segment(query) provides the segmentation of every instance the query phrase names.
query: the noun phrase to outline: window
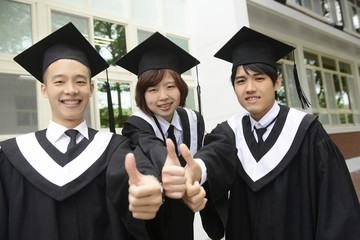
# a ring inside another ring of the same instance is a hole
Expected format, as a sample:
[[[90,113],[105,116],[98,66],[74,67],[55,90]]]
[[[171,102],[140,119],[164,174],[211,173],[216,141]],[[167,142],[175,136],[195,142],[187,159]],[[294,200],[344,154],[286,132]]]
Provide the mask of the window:
[[[89,19],[84,17],[68,14],[61,12],[56,11],[52,11],[51,15],[52,23],[51,21],[52,30],[53,32],[67,24],[67,23],[72,22],[79,31],[89,40]]]
[[[355,83],[351,64],[333,57],[325,56],[308,51],[304,51],[304,60],[306,67],[307,79],[310,92],[310,96],[313,112],[319,116],[319,120],[325,125],[360,125],[360,117],[357,88]]]
[[[279,103],[284,105],[289,106],[296,108],[301,108],[301,104],[298,98],[295,82],[293,72],[294,63],[293,58],[293,54],[289,54],[280,60],[277,64],[278,73],[280,77],[282,80],[282,85],[278,91],[277,90],[278,101]]]
[[[18,54],[32,45],[32,24],[31,7],[30,5],[16,2],[0,0],[0,33],[0,52],[3,53],[14,54]]]
[[[131,99],[130,88],[130,83],[110,82],[110,89],[111,93],[114,112],[115,127],[118,128],[123,127],[123,124],[132,113]],[[108,128],[109,126],[108,106],[107,101],[106,83],[102,81],[98,81],[98,105],[100,116],[100,122],[101,128]]]
[[[176,44],[180,47],[187,52],[189,52],[189,44],[187,39],[185,39],[177,37],[171,36],[172,35],[167,35],[167,38]],[[189,70],[185,72],[182,74],[189,76],[191,75],[191,70]]]
[[[349,20],[348,22],[350,26],[350,30],[355,32],[360,33],[360,0],[347,0],[346,3],[347,13],[348,11],[349,16]]]
[[[36,90],[36,79],[30,76],[0,73],[0,80],[1,84],[0,93],[0,108],[3,114],[0,114],[0,134],[21,134],[38,130],[37,113]]]
[[[153,34],[155,32],[151,32],[138,29],[137,32],[138,40],[138,44],[139,44],[145,40]]]
[[[106,61],[111,65],[115,65],[115,62],[121,58],[122,56],[126,54],[126,43],[125,28],[124,26],[113,23],[98,20],[94,20],[95,48]]]
[[[308,13],[313,13],[313,15],[318,16],[334,26],[342,28],[344,24],[343,23],[343,18],[341,9],[340,0],[287,0],[291,3],[304,8],[310,12]]]
[[[185,106],[185,107],[193,110],[197,110],[196,108],[195,101],[198,101],[196,100],[198,99],[195,100],[195,88],[193,88],[189,87],[188,95],[186,99]]]

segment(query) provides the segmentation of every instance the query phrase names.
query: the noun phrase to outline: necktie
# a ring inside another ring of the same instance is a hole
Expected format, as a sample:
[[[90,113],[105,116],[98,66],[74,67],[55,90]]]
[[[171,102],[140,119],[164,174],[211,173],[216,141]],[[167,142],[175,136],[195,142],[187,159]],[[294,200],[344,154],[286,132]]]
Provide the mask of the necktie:
[[[263,140],[263,136],[267,129],[268,128],[259,128],[259,129],[255,127],[254,128],[258,137],[258,144],[257,142],[258,147],[262,147],[260,146],[262,145],[264,141]]]
[[[264,133],[266,132],[268,127],[273,123],[274,123],[277,118],[277,115],[268,125],[263,128],[259,128],[259,129],[255,127],[254,128],[258,137],[258,142],[257,144],[258,148],[264,143],[263,138]]]
[[[173,141],[175,148],[176,154],[178,155],[177,143],[174,133],[174,126],[172,125],[170,125],[168,129],[168,138],[169,138]]]
[[[71,138],[70,142],[69,143],[67,149],[67,151],[71,148],[76,145],[76,137],[78,133],[78,130],[72,129],[65,131],[65,134]]]

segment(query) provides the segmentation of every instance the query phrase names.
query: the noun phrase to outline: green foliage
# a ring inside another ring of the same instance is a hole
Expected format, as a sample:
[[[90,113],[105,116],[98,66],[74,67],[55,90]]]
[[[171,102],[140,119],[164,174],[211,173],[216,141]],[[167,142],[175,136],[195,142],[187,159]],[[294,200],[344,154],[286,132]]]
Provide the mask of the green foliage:
[[[121,25],[116,24],[98,20],[94,20],[94,25],[95,43],[96,41],[95,47],[97,51],[101,52],[101,50],[106,50],[112,56],[110,57],[103,56],[107,61],[111,65],[115,65],[115,62],[124,55],[126,54],[126,46],[125,27]]]

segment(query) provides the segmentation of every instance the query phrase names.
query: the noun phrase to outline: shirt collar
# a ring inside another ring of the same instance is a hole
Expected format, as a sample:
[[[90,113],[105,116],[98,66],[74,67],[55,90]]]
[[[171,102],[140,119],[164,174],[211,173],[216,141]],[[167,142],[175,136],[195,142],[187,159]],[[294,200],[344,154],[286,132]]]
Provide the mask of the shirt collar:
[[[254,120],[250,115],[251,129],[252,130],[254,130],[254,127],[261,128],[267,126],[278,114],[280,110],[280,107],[276,101],[275,102],[271,109],[258,121]]]
[[[155,116],[158,120],[162,131],[164,134],[168,131],[168,129],[170,126],[170,124],[174,126],[174,128],[180,131],[182,131],[182,127],[180,122],[180,118],[177,112],[178,111],[174,111],[173,118],[172,117],[172,122],[170,123],[164,119],[164,118],[159,115],[155,114]]]
[[[67,128],[59,124],[54,122],[51,119],[46,132],[46,135],[50,142],[55,142],[63,135],[66,130],[68,130]],[[87,139],[89,139],[88,130],[88,129],[85,119],[83,122],[74,128],[75,129],[79,131],[79,133]]]

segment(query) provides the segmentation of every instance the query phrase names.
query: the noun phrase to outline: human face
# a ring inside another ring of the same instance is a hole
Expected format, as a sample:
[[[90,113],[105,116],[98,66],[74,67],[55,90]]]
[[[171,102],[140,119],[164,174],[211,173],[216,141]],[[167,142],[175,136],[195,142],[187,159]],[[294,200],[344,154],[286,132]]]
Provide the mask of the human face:
[[[242,66],[239,66],[235,75],[234,88],[236,94],[239,102],[243,108],[245,108],[250,114],[254,120],[259,121],[271,108],[275,102],[275,93],[281,86],[281,80],[279,76],[274,84],[269,75],[257,73],[249,70],[247,75]]]
[[[51,64],[46,70],[44,84],[41,85],[41,90],[44,97],[49,99],[52,112],[52,120],[57,123],[69,128],[74,128],[82,122],[84,121],[84,116],[89,100],[92,95],[94,87],[93,83],[90,83],[90,75],[87,67],[78,61],[67,59],[60,59]]]
[[[161,82],[159,82],[156,86],[150,87],[146,90],[145,95],[145,99],[147,106],[152,113],[159,115],[169,122],[171,123],[174,112],[178,107],[180,103],[180,92],[177,86],[176,86],[174,78],[167,72]]]

